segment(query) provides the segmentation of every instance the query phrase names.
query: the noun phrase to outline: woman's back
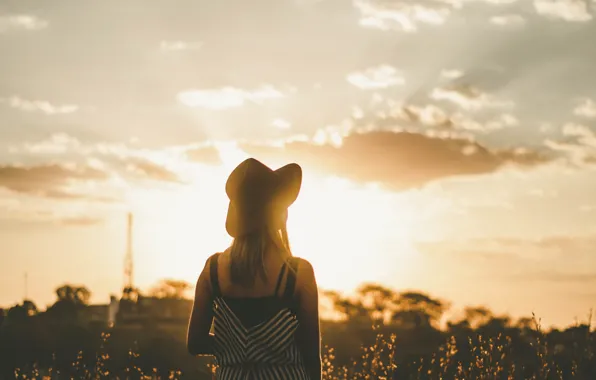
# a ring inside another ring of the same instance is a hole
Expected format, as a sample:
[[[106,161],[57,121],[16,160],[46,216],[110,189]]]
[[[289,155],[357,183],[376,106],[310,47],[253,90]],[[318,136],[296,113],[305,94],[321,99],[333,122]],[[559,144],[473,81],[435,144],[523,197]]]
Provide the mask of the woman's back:
[[[299,259],[293,258],[284,263],[265,259],[266,267],[273,268],[279,265],[277,275],[267,277],[268,281],[263,281],[250,288],[244,288],[232,283],[229,273],[229,254],[214,254],[209,261],[210,280],[213,294],[214,331],[215,337],[214,353],[219,367],[218,379],[309,379],[302,357],[302,353],[295,335],[300,325],[297,315],[297,304],[294,295]]]
[[[299,164],[288,164],[274,171],[255,159],[247,159],[235,168],[226,182],[226,192],[230,200],[226,222],[226,230],[233,239],[231,246],[224,252],[210,257],[199,277],[195,291],[195,298],[188,328],[187,345],[190,353],[196,355],[215,355],[218,366],[217,379],[276,379],[319,380],[321,376],[320,342],[317,286],[313,269],[309,261],[292,257],[286,229],[287,209],[297,198],[301,185],[302,173]],[[213,335],[208,331],[213,327]]]

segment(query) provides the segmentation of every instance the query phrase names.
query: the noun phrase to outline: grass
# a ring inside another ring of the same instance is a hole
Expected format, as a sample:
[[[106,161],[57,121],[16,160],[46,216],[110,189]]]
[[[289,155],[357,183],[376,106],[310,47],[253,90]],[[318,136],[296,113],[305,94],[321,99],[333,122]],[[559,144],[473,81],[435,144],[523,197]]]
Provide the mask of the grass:
[[[328,380],[375,379],[384,380],[396,378],[407,380],[514,380],[521,379],[544,380],[593,380],[595,363],[593,335],[588,327],[588,343],[582,347],[574,344],[569,348],[572,356],[565,356],[568,360],[562,360],[556,349],[550,346],[538,322],[534,318],[535,324],[534,334],[529,343],[532,351],[523,353],[525,358],[531,358],[530,362],[521,363],[510,336],[498,335],[491,338],[476,334],[464,341],[454,336],[448,338],[439,350],[424,358],[410,361],[407,365],[399,365],[397,359],[400,350],[398,337],[394,334],[386,334],[378,333],[373,344],[361,347],[361,357],[346,365],[336,364],[335,349],[325,346],[323,351],[323,379]],[[108,354],[102,352],[103,344],[93,366],[88,367],[83,364],[81,352],[67,375],[51,369],[42,372],[36,368],[15,371],[15,378],[52,380],[65,378],[72,379],[178,379],[186,377],[179,371],[173,370],[166,376],[158,376],[155,369],[146,372],[135,364],[138,354],[133,350],[129,351],[129,365],[122,374],[115,375],[106,370],[106,364],[110,359]],[[205,379],[210,378],[209,372],[214,372],[214,367],[205,368]],[[102,335],[103,343],[108,341],[110,334],[106,333]],[[196,373],[192,378],[198,378]]]

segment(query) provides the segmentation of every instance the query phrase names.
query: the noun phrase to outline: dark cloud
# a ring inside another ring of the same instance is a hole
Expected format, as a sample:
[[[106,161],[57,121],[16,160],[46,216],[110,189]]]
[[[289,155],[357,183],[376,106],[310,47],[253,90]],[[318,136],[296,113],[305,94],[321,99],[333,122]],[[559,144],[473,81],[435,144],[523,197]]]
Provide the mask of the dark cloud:
[[[98,169],[86,166],[73,167],[56,164],[45,164],[47,165],[29,166],[24,166],[8,165],[0,166],[0,186],[15,192],[54,198],[79,198],[84,196],[69,192],[66,188],[72,181],[101,181],[105,180],[109,177],[108,173]]]
[[[278,161],[296,161],[312,170],[316,169],[360,182],[377,182],[395,190],[400,190],[422,186],[432,181],[448,177],[464,175],[476,175],[490,173],[510,164],[528,167],[546,163],[550,159],[537,152],[516,149],[491,150],[474,141],[458,138],[440,138],[416,133],[376,131],[367,133],[353,134],[345,137],[341,146],[317,145],[305,142],[295,142],[287,144],[284,148],[265,146],[243,145],[243,149],[258,158],[271,159]]]

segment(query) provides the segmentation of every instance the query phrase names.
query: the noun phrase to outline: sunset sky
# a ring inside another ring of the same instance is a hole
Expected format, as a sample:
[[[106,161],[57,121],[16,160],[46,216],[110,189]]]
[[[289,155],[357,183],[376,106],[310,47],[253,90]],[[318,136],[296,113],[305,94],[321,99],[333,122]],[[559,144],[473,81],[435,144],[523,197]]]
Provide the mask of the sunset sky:
[[[93,302],[107,302],[110,293],[119,294],[122,286],[127,211],[135,213],[135,283],[145,290],[162,277],[180,278],[194,283],[208,256],[230,244],[224,226],[227,200],[223,189],[228,173],[243,159],[251,155],[275,167],[294,160],[304,167],[303,193],[290,210],[289,231],[295,254],[313,262],[321,288],[349,291],[364,281],[378,281],[400,290],[419,289],[452,302],[455,309],[464,305],[486,305],[501,313],[541,316],[544,324],[567,325],[586,318],[590,308],[596,306],[596,34],[596,0],[351,0],[157,1],[2,0],[0,12],[0,305],[11,306],[25,296],[24,273],[28,273],[28,295],[42,308],[54,301],[53,289],[65,282],[85,285],[93,292]]]

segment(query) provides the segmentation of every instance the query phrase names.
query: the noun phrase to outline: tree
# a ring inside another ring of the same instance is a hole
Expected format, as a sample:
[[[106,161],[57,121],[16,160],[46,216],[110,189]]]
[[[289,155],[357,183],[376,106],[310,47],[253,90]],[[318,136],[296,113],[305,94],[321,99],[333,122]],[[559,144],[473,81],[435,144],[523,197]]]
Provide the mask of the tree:
[[[22,321],[27,319],[29,317],[36,315],[38,312],[37,306],[33,302],[29,300],[24,300],[22,304],[18,304],[8,309],[6,316],[6,320],[12,322]]]
[[[64,284],[55,290],[57,297],[57,302],[68,302],[72,303],[76,305],[87,305],[90,299],[91,293],[86,287],[82,286],[77,286],[68,284]]]
[[[55,292],[58,300],[52,305],[48,309],[49,314],[60,319],[67,318],[76,318],[77,310],[88,305],[91,293],[85,286],[77,286],[68,284],[64,284],[56,289]]]
[[[467,322],[471,328],[477,328],[478,326],[483,325],[487,323],[493,318],[493,314],[487,307],[483,306],[477,306],[473,307],[464,307],[464,318]]]
[[[378,322],[407,326],[433,326],[437,324],[449,306],[440,300],[432,298],[424,293],[408,291],[400,293],[378,284],[367,283],[358,288],[356,296],[352,299],[342,296],[335,292],[326,292],[326,296],[332,301],[336,310],[345,315],[347,319],[353,322],[373,323]]]
[[[140,297],[142,297],[140,290],[137,288],[128,286],[123,289],[123,297],[122,295],[123,300],[135,302],[139,300]]]
[[[26,312],[28,316],[33,316],[37,314],[38,314],[39,311],[36,305],[33,301],[28,300],[24,300],[22,305]]]
[[[149,293],[150,296],[158,298],[181,299],[187,298],[187,293],[192,287],[189,283],[181,280],[167,279],[162,279]]]
[[[372,284],[368,283],[361,286],[358,290],[361,302],[368,311],[372,320],[386,322],[391,319],[391,315],[397,310],[398,306],[397,302],[400,295],[391,289],[378,284]]]
[[[370,326],[371,318],[371,314],[369,309],[362,301],[361,297],[350,298],[342,295],[340,293],[333,291],[325,291],[323,296],[331,301],[334,310],[335,310],[344,316],[349,323],[364,323]]]
[[[445,312],[448,308],[448,304],[436,299],[431,298],[430,296],[421,292],[405,291],[407,292],[400,293],[398,297],[395,301],[396,309],[391,318],[393,322],[404,324],[412,324],[416,327],[425,326],[436,326]]]

